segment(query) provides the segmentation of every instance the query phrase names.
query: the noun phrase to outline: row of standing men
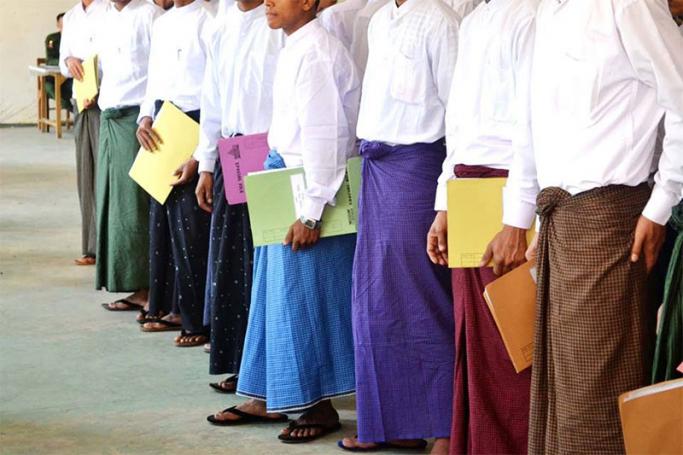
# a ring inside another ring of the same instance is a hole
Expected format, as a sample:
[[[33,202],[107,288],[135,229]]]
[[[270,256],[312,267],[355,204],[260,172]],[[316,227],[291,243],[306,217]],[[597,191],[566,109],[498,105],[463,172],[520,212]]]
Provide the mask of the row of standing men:
[[[167,13],[145,0],[83,0],[65,15],[60,64],[66,76],[82,77],[81,60],[97,53],[101,69],[100,93],[75,120],[80,192],[84,218],[83,253],[97,258],[96,288],[133,294],[104,306],[111,311],[141,310],[138,319],[144,331],[179,330],[178,347],[210,344],[210,373],[233,375],[213,387],[246,397],[245,403],[208,417],[216,425],[285,422],[287,413],[303,413],[278,435],[284,443],[307,442],[339,429],[339,418],[329,399],[356,393],[359,435],[339,441],[340,448],[361,451],[397,446],[422,449],[432,437],[434,453],[623,453],[616,403],[618,394],[648,384],[655,327],[647,278],[662,245],[665,227],[683,194],[683,41],[664,0],[475,0],[445,3],[440,0],[347,0],[317,13],[318,1],[305,0],[240,0],[213,15],[208,1],[175,0]],[[294,221],[283,244],[253,248],[246,206],[226,204],[216,147],[219,138],[267,132],[270,149],[265,169],[303,166],[307,182],[302,217]],[[504,193],[504,229],[492,242],[480,269],[447,269],[445,184],[452,178],[509,176]],[[539,266],[539,307],[533,372],[515,372],[480,293],[488,282],[524,261],[527,233],[538,213],[540,234],[528,250]],[[199,145],[192,158],[179,169],[172,193],[164,206],[150,200],[127,175],[140,145],[153,151],[159,140],[151,124],[163,101],[170,101],[200,123]],[[319,220],[343,181],[346,160],[359,152],[363,159],[358,235],[319,239]],[[654,145],[662,122],[664,134],[660,151]]]

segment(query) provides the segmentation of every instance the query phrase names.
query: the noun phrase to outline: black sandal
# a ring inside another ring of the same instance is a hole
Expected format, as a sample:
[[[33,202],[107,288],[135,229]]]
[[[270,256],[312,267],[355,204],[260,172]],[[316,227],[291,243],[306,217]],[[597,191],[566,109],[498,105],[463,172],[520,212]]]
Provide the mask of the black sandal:
[[[238,377],[236,374],[235,376],[228,378],[223,381],[216,383],[210,383],[209,386],[219,393],[228,394],[232,394],[236,393],[236,389],[237,385]],[[225,385],[230,385],[231,388],[226,388]]]
[[[159,318],[157,317],[150,316],[150,312],[144,309],[139,310],[139,314],[136,318],[136,322],[137,322],[141,325],[143,325],[148,322],[155,322]]]
[[[239,420],[219,420],[213,415],[207,416],[207,421],[216,426],[234,426],[248,424],[252,423],[257,424],[282,423],[289,420],[286,415],[282,414],[277,418],[270,418],[247,413],[240,410],[235,406],[224,410],[223,409],[222,413],[228,412],[239,417]]]
[[[165,332],[182,330],[182,324],[169,321],[159,318],[149,318],[141,327],[141,331],[146,333]],[[163,327],[155,328],[146,328],[144,325],[148,323],[153,324],[159,324]]]
[[[391,450],[417,452],[424,451],[428,445],[427,441],[421,438],[415,446],[411,446],[399,445],[388,442],[380,443],[375,443],[373,447],[364,448],[358,447],[348,447],[343,444],[343,440],[338,441],[337,444],[339,448],[345,451],[359,453],[372,452],[376,452],[389,449]]]
[[[144,310],[144,306],[131,301],[126,299],[120,299],[110,303],[102,303],[101,306],[107,310],[113,312],[138,311]],[[116,305],[119,304],[123,304],[128,305],[124,308],[120,308],[115,306],[113,308],[112,305]]]
[[[277,438],[284,443],[291,444],[297,444],[310,442],[324,437],[329,434],[333,433],[340,430],[342,426],[340,422],[337,422],[332,426],[321,424],[312,423],[308,424],[291,422],[288,427],[290,431],[288,435],[280,434]],[[292,437],[291,434],[293,431],[299,429],[322,429],[320,433],[313,436],[303,437]]]

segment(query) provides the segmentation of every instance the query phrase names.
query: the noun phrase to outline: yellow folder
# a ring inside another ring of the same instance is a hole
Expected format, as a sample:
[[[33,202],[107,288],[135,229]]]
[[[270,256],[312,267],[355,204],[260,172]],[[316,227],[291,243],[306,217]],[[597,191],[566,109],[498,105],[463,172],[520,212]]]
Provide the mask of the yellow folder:
[[[178,179],[173,174],[179,167],[192,156],[198,144],[199,126],[196,122],[171,103],[165,101],[154,122],[153,127],[163,142],[156,151],[152,152],[140,148],[134,163],[129,172],[130,177],[135,181],[156,200],[160,203],[164,204],[172,189],[171,183]]]
[[[99,90],[98,69],[98,61],[97,54],[83,61],[82,65],[84,72],[83,81],[73,80],[73,91],[77,104],[78,111],[81,112],[84,110],[84,100],[93,100],[97,95]]]
[[[502,194],[506,178],[465,178],[449,180],[448,185],[448,255],[450,268],[474,268],[478,267],[489,243],[503,227],[502,220],[503,209]],[[534,233],[531,229],[528,234],[528,241],[532,241]]]
[[[623,394],[619,398],[619,408],[626,452],[629,455],[670,455],[683,453],[683,379],[677,379],[646,387]]]

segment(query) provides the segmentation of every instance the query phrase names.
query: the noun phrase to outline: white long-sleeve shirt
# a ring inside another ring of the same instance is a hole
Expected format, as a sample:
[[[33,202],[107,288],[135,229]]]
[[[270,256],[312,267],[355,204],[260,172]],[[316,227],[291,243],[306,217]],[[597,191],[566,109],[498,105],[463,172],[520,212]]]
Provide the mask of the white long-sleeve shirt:
[[[353,25],[353,29],[350,53],[356,64],[362,79],[366,68],[369,50],[368,47],[368,29],[372,16],[391,0],[368,0],[366,5],[362,9],[357,12]]]
[[[199,162],[199,172],[213,172],[217,155],[217,144],[221,137],[228,137],[238,134],[248,135],[267,132],[272,121],[273,85],[278,58],[284,43],[283,31],[270,29],[267,23],[264,4],[246,12],[241,11],[238,5],[233,5],[224,15],[216,18],[216,28],[210,42],[201,102],[200,141],[193,157]]]
[[[154,117],[155,100],[170,101],[185,113],[199,109],[207,57],[207,43],[213,18],[204,0],[194,0],[194,2],[180,8],[174,7],[156,20],[153,26],[151,47],[148,68],[148,78],[145,99],[141,106],[139,118]]]
[[[679,202],[683,188],[683,41],[664,0],[543,0],[537,13],[534,63],[532,73],[531,122],[533,137],[533,152],[516,154],[505,191],[504,223],[525,228],[532,222],[538,188],[559,187],[573,195],[596,188],[617,184],[635,186],[649,179],[658,124],[665,113],[666,134],[651,197],[642,215],[659,224],[667,223],[673,206]]]
[[[363,83],[363,90],[358,127],[358,136],[363,139],[397,145],[435,142],[445,136],[444,118],[457,54],[457,41],[459,18],[456,13],[440,0],[408,0],[398,8],[393,0],[373,15],[368,32],[369,56]]]
[[[84,60],[91,57],[97,53],[98,47],[97,43],[98,33],[102,26],[102,19],[105,12],[110,6],[107,0],[94,0],[86,9],[81,2],[80,2],[65,13],[63,20],[63,27],[60,45],[60,57],[59,64],[61,72],[65,77],[73,77],[66,64],[66,59],[72,57]]]
[[[355,130],[360,93],[360,81],[352,58],[341,42],[324,30],[317,18],[287,37],[285,46],[280,55],[274,83],[273,118],[268,138],[270,147],[278,151],[283,158],[287,167],[303,166],[307,185],[302,212],[304,217],[320,220],[326,204],[335,205],[335,196],[343,181],[348,158],[354,155],[356,138]]]
[[[107,109],[141,105],[145,96],[149,56],[151,44],[152,28],[155,19],[163,13],[162,9],[144,0],[133,0],[120,11],[111,4],[104,15],[101,33],[98,39],[99,61],[102,74],[99,99],[99,107],[103,110]]]
[[[338,3],[327,8],[320,13],[318,17],[322,26],[330,33],[339,39],[348,50],[351,51],[353,36],[353,28],[358,12],[362,10],[367,4],[367,0],[347,0]]]
[[[539,0],[492,0],[487,3],[481,3],[461,24],[458,42],[458,60],[456,64],[446,115],[446,134],[448,154],[438,183],[435,210],[447,211],[447,181],[453,177],[453,169],[456,164],[479,165],[499,169],[509,169],[514,155],[520,148],[530,149],[531,145],[529,122],[529,102],[530,74],[533,55],[534,19]]]

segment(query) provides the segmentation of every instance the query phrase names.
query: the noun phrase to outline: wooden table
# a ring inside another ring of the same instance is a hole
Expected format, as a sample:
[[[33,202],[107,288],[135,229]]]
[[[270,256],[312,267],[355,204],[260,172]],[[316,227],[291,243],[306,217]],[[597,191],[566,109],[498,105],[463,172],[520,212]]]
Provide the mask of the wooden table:
[[[38,80],[38,120],[37,125],[41,132],[49,132],[49,126],[55,127],[57,138],[62,138],[62,86],[66,79],[61,73],[58,66],[40,65],[30,65],[28,68],[30,73],[35,75]],[[55,121],[49,120],[49,108],[47,94],[45,88],[45,82],[48,77],[54,78],[55,84]]]

